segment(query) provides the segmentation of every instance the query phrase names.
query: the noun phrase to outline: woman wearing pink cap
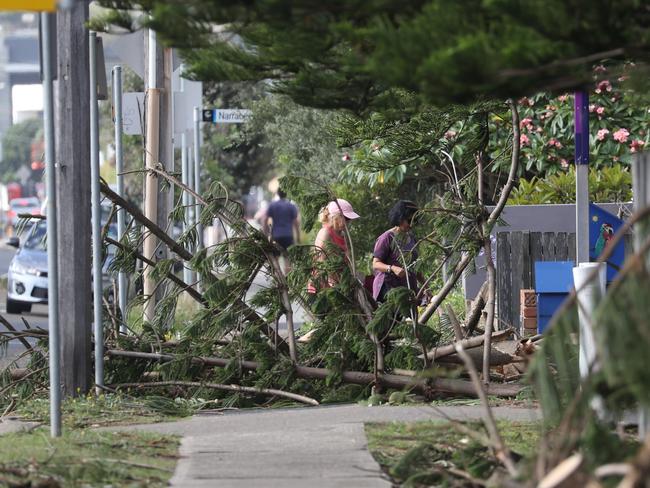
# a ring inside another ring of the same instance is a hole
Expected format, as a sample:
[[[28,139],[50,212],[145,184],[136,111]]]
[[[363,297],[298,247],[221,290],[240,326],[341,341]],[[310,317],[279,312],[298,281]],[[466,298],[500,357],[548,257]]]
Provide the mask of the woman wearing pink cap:
[[[359,216],[354,210],[351,204],[347,201],[343,199],[338,199],[329,202],[327,206],[322,209],[319,216],[322,226],[317,235],[315,242],[316,253],[315,258],[319,261],[325,261],[328,257],[328,253],[335,251],[342,253],[345,258],[349,260],[349,254],[346,240],[344,234],[346,222],[359,218]],[[338,276],[330,274],[326,280],[313,280],[308,283],[308,293],[313,296],[321,289],[334,286],[338,281]]]

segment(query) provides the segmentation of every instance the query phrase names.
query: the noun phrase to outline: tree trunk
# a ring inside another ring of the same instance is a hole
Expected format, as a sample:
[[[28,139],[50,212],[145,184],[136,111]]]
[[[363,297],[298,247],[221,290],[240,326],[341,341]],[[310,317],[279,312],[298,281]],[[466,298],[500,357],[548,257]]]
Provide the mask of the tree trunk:
[[[450,393],[475,397],[479,394],[471,382],[455,379],[434,378],[429,380],[422,378],[414,378],[389,374],[385,374],[380,376],[382,384],[390,388],[401,389],[405,388],[422,393],[428,393],[432,391]],[[105,353],[110,357],[121,357],[161,362],[169,362],[179,358],[175,355],[110,349]],[[225,367],[234,361],[244,370],[257,370],[258,362],[214,357],[193,357],[192,362],[203,366],[220,367]],[[368,385],[376,382],[374,373],[349,371],[343,371],[342,376],[342,382],[363,385]],[[295,366],[294,370],[297,376],[306,379],[327,379],[332,373],[329,369],[303,366]],[[486,392],[490,395],[504,397],[516,396],[521,389],[520,385],[507,385],[491,385]]]

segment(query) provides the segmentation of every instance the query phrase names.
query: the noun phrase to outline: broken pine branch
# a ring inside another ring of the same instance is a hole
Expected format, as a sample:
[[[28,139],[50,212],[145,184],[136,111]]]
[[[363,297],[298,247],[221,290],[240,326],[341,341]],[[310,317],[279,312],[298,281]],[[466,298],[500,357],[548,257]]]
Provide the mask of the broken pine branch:
[[[424,378],[400,376],[391,374],[384,374],[380,376],[381,383],[389,388],[400,389],[406,388],[427,394],[433,391],[477,397],[478,392],[472,383],[464,380],[441,378],[428,379]],[[110,357],[119,357],[164,362],[178,360],[181,356],[170,354],[148,353],[115,349],[108,349],[105,354]],[[214,357],[193,357],[190,362],[208,367],[226,367],[234,361],[243,370],[253,371],[259,368],[258,362]],[[325,380],[333,374],[329,369],[296,365],[293,370],[299,378]],[[375,384],[375,375],[371,373],[354,371],[342,371],[341,378],[342,382],[363,385]],[[523,388],[519,385],[513,384],[511,385],[491,385],[487,394],[500,397],[515,397]]]
[[[503,441],[499,433],[494,416],[487,397],[484,387],[481,383],[478,372],[476,368],[464,349],[460,341],[456,343],[456,349],[459,355],[463,360],[468,371],[472,382],[475,388],[485,412],[484,422],[490,439],[493,445],[497,459],[504,465],[510,475],[515,479],[518,475],[518,470],[507,446]],[[460,325],[452,309],[452,311],[449,317],[458,337],[462,335]],[[489,385],[484,386],[489,388]]]
[[[275,389],[249,387],[233,384],[227,385],[223,384],[183,381],[161,381],[149,383],[145,382],[141,383],[122,383],[109,385],[109,387],[114,389],[129,388],[147,388],[173,386],[196,387],[207,388],[225,391],[281,397],[300,402],[309,405],[318,406],[319,402],[309,397]]]

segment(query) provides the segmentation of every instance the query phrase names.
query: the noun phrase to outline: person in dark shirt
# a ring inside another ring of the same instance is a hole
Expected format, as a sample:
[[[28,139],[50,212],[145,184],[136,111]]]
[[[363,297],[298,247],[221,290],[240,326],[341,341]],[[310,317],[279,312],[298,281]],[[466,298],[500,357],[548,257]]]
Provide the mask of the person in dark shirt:
[[[270,204],[263,219],[263,229],[266,235],[270,235],[271,239],[286,251],[292,244],[300,242],[300,226],[298,209],[295,205],[286,199],[286,193],[280,188],[277,193],[278,199]],[[288,264],[285,263],[285,271],[288,270]]]
[[[389,214],[389,222],[392,227],[378,237],[374,246],[372,267],[374,275],[373,288],[373,298],[379,302],[384,301],[386,295],[390,289],[398,287],[407,287],[418,292],[418,275],[412,270],[412,265],[417,259],[418,255],[416,247],[417,241],[412,231],[413,219],[418,210],[413,201],[401,200],[394,205]]]

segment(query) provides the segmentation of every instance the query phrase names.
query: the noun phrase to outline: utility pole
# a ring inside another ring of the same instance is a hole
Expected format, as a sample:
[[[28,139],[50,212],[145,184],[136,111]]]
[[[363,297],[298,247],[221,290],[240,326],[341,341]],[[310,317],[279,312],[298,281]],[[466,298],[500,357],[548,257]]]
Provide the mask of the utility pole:
[[[64,395],[71,396],[88,393],[91,382],[91,271],[90,178],[89,53],[88,32],[85,26],[88,19],[88,2],[78,0],[67,10],[60,10],[57,15],[58,33],[57,37],[58,65],[56,120],[56,150],[57,186],[56,190],[58,231],[58,248],[63,251],[58,254],[59,281],[59,299],[65,306],[59,308],[59,321],[61,329],[61,377]]]

